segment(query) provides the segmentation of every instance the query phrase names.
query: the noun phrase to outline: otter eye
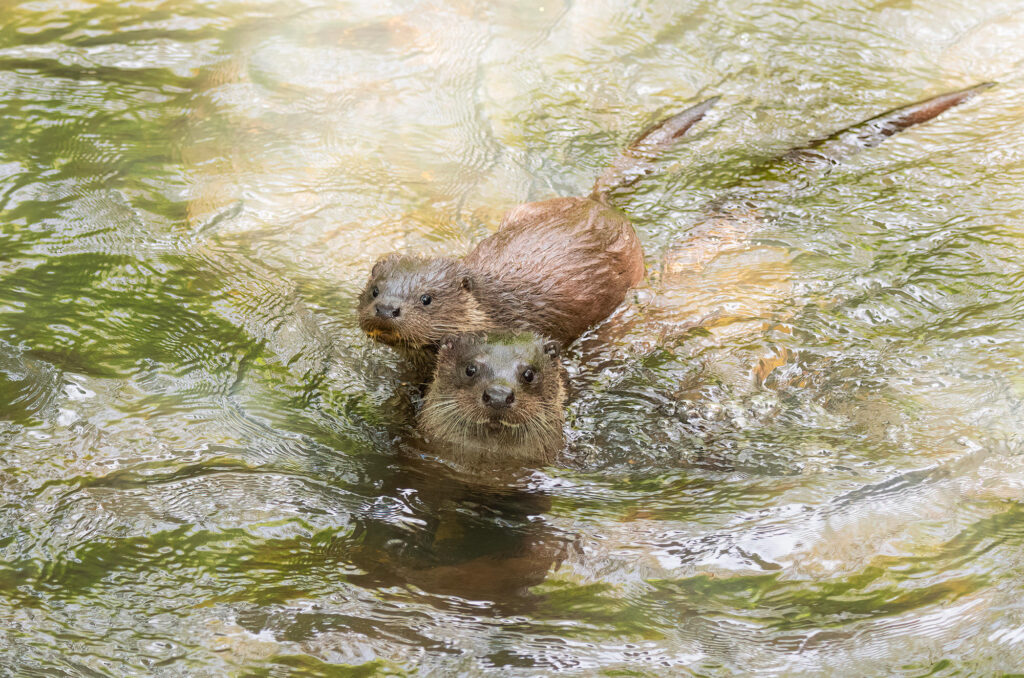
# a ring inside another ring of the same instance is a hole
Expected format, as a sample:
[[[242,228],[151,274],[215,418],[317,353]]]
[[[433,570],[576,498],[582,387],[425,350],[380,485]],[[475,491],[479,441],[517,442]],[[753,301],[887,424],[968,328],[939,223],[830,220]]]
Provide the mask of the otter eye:
[[[471,377],[477,373],[477,367],[473,364],[468,364],[465,369],[465,373],[467,377]]]
[[[377,286],[374,286],[371,291],[371,295],[374,299],[375,298],[379,295],[379,290]]]
[[[529,383],[533,383],[535,376],[535,371],[531,368],[527,368],[522,372],[521,377],[524,382]]]
[[[425,306],[429,305],[432,301],[432,297],[428,294],[423,294],[420,298],[421,303]]]

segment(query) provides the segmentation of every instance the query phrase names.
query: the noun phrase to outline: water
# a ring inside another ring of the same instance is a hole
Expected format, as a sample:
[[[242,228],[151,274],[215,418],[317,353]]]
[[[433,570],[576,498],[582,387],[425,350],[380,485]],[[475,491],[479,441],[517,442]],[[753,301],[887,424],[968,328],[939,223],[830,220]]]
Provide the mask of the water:
[[[1017,2],[857,3],[547,2],[283,3],[7,2],[0,9],[0,636],[3,675],[653,675],[801,674],[993,675],[1024,665],[1024,440],[1021,436],[1024,344],[1024,141],[1024,13]],[[635,218],[653,278],[621,314],[570,350],[569,446],[558,465],[535,472],[526,487],[494,490],[434,464],[401,456],[409,421],[396,358],[360,337],[353,299],[375,257],[393,250],[460,254],[493,229],[504,210],[518,202],[585,192],[618,148],[648,123],[716,93],[723,99],[694,136],[619,204]],[[972,102],[834,168],[782,181],[764,162],[786,149],[904,103],[990,79],[999,85]],[[754,229],[696,269],[685,265],[717,199]]]

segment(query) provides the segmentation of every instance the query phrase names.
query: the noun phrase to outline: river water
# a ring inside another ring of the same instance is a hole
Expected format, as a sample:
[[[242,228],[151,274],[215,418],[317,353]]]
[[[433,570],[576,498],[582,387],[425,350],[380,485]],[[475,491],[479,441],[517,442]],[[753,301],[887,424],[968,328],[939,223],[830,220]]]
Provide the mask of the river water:
[[[705,2],[689,1],[213,2],[10,1],[0,4],[0,640],[0,675],[477,675],[992,675],[1024,666],[1024,190],[1024,9],[1015,1]],[[395,249],[459,255],[493,230],[505,209],[524,201],[585,193],[617,149],[650,122],[716,94],[723,98],[704,122],[618,205],[633,217],[646,250],[650,280],[613,319],[569,350],[568,445],[560,460],[513,489],[485,486],[408,452],[409,394],[395,356],[361,337],[353,302],[375,257]],[[825,171],[779,172],[771,157],[891,108],[987,80],[998,84],[968,103]]]

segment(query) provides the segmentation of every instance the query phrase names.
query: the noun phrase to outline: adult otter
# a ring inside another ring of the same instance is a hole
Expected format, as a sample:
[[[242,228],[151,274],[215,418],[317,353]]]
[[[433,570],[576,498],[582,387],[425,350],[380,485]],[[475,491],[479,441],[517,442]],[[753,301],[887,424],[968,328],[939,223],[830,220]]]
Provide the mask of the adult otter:
[[[521,467],[549,463],[563,446],[564,386],[557,342],[544,340],[531,332],[502,332],[485,334],[464,334],[446,338],[440,342],[435,371],[419,419],[419,429],[429,445],[445,458],[465,467],[484,465]]]
[[[625,298],[627,291],[644,278],[643,250],[629,219],[608,204],[611,191],[631,184],[652,170],[651,160],[682,137],[715,104],[716,97],[656,124],[625,149],[596,182],[588,197],[558,198],[516,206],[505,215],[497,232],[482,241],[463,259],[392,254],[376,262],[359,300],[360,326],[369,336],[395,348],[422,367],[431,365],[436,344],[448,333],[512,329],[533,331],[567,345],[589,328],[609,315]]]
[[[746,382],[745,388],[760,388],[772,371],[791,360],[795,354],[784,345],[772,345],[751,361],[747,350],[736,350],[739,343],[753,349],[770,328],[779,338],[792,334],[791,315],[779,315],[792,297],[793,258],[797,255],[789,248],[763,243],[751,247],[751,238],[770,216],[758,207],[762,195],[779,200],[778,191],[790,198],[862,150],[876,146],[909,128],[920,125],[992,88],[993,83],[983,83],[893,109],[821,139],[813,140],[755,166],[756,174],[764,178],[755,189],[726,190],[690,225],[688,237],[671,244],[664,253],[650,294],[619,322],[604,325],[585,351],[643,353],[655,345],[663,346],[689,342],[722,380],[737,385]],[[719,344],[723,349],[704,350]],[[743,334],[749,341],[736,341]]]

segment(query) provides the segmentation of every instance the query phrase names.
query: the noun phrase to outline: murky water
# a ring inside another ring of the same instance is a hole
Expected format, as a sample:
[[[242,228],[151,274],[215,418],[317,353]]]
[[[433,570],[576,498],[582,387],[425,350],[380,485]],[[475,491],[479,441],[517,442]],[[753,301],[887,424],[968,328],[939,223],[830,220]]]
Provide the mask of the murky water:
[[[826,674],[990,675],[1024,666],[1024,296],[1024,13],[1019,2],[511,2],[495,3],[39,2],[0,4],[0,644],[3,675],[540,675]],[[523,201],[584,192],[618,148],[648,123],[716,93],[723,99],[694,136],[619,204],[637,221],[653,280],[617,317],[570,350],[569,446],[558,465],[535,472],[527,486],[498,490],[398,453],[409,429],[397,359],[361,338],[353,301],[374,258],[393,249],[458,254],[491,231],[506,208]],[[853,158],[830,172],[779,176],[766,161],[786,149],[904,103],[990,79],[999,84],[972,102]],[[724,202],[752,231],[687,268],[714,205]]]

